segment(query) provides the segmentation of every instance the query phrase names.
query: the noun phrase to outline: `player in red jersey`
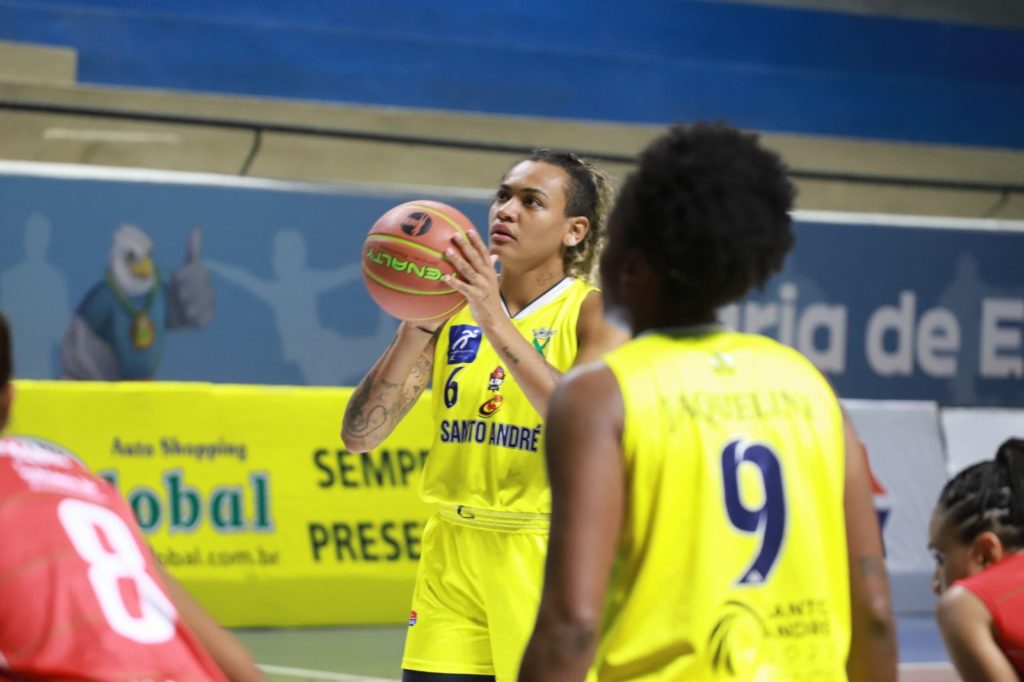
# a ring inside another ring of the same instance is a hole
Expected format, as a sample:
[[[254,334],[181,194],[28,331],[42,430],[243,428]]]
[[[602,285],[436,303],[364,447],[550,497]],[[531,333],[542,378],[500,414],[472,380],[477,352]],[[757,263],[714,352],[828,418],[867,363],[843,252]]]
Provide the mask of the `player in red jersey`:
[[[1024,678],[1024,440],[1013,438],[1001,445],[994,460],[985,461],[967,468],[947,483],[941,493],[930,524],[930,545],[937,561],[934,588],[940,597],[937,613],[938,623],[954,665],[965,681],[1014,682]]]
[[[263,679],[248,653],[230,633],[220,627],[158,564],[140,535],[129,507],[109,484],[91,474],[75,456],[52,444],[25,438],[3,437],[0,446],[0,677],[22,680],[64,679],[166,682],[240,680],[246,682]],[[10,330],[0,314],[0,430],[6,423],[12,402]]]

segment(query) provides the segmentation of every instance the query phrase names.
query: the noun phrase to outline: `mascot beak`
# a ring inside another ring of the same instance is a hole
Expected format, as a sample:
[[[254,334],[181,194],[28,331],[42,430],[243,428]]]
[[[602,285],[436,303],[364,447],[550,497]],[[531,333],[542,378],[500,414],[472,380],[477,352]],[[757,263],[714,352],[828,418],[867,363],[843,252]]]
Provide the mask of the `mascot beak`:
[[[130,268],[132,275],[140,279],[148,279],[153,276],[154,266],[152,258],[147,257],[131,265]]]

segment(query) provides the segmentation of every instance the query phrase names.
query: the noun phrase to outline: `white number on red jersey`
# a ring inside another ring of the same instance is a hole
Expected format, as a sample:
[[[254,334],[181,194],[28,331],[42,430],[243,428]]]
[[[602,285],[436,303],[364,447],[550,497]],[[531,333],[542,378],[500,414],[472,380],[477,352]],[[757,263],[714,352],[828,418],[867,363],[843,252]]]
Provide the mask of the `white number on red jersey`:
[[[89,565],[88,574],[91,585],[107,621],[114,631],[131,640],[145,644],[155,644],[168,641],[174,637],[177,614],[171,602],[156,582],[145,570],[145,559],[125,521],[110,509],[91,503],[75,499],[64,499],[58,505],[58,517],[79,556]],[[122,579],[134,582],[139,598],[139,615],[133,614],[125,601],[119,583]],[[104,537],[109,545],[109,550],[103,543]]]

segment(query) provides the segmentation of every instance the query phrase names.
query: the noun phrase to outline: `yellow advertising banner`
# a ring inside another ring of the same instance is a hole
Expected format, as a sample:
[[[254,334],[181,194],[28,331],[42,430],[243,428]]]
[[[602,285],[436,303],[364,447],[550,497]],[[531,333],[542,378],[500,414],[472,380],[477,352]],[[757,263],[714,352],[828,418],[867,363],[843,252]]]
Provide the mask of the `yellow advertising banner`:
[[[423,526],[431,511],[416,495],[431,436],[428,396],[423,398],[381,447],[368,453],[348,453],[339,438],[341,416],[352,389],[176,383],[114,383],[18,381],[10,434],[40,437],[74,451],[98,474],[115,485],[131,505],[149,543],[164,565],[225,625],[237,627],[399,623],[407,618]]]

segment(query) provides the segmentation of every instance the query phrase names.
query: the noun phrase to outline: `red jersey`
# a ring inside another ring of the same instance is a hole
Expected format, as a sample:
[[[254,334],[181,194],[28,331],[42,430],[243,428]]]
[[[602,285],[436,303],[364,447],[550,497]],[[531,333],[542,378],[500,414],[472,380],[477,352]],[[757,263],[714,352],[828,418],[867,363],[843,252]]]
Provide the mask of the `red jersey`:
[[[986,606],[992,617],[997,637],[997,642],[1019,675],[1024,676],[1024,553],[1017,553],[1003,559],[993,566],[975,575],[955,582],[976,595]]]
[[[19,679],[63,679],[165,682],[227,680],[207,652],[180,620],[154,565],[155,561],[137,529],[131,511],[112,486],[92,474],[71,455],[49,444],[27,439],[0,437],[0,678],[11,672]]]

